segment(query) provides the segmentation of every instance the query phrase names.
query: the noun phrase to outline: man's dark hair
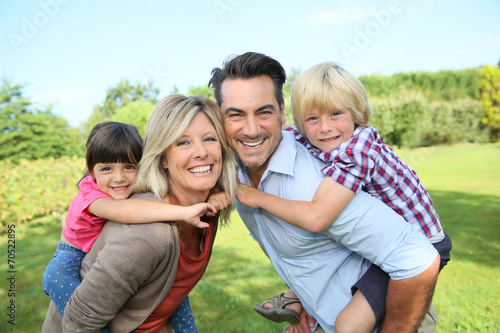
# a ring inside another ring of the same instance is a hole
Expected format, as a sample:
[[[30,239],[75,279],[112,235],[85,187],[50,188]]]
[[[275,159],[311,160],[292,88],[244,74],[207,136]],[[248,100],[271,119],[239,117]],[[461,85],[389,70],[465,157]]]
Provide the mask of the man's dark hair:
[[[222,100],[221,87],[224,80],[229,79],[250,79],[262,76],[267,76],[271,78],[274,84],[275,92],[275,96],[279,106],[283,105],[283,93],[282,89],[287,77],[285,71],[279,62],[272,58],[263,54],[252,52],[248,52],[235,57],[233,56],[226,59],[223,64],[222,68],[213,68],[211,78],[208,85],[213,87],[215,98],[220,107]]]

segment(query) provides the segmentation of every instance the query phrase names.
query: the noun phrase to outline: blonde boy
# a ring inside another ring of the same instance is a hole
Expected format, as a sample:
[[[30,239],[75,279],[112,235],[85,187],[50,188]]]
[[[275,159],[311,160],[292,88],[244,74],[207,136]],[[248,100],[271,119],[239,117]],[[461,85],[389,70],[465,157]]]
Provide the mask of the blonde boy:
[[[416,173],[395,154],[393,150],[382,142],[376,129],[367,125],[372,112],[368,103],[366,91],[361,82],[351,74],[332,62],[325,62],[312,67],[301,74],[296,80],[292,88],[292,111],[296,127],[288,126],[287,130],[294,132],[297,140],[309,149],[311,154],[329,164],[321,170],[326,176],[311,202],[286,200],[240,184],[238,199],[247,206],[263,209],[285,221],[313,232],[328,232],[328,228],[335,228],[335,220],[358,191],[362,190],[381,200],[428,237],[441,255],[440,270],[450,260],[451,239],[443,232],[439,217],[434,208],[430,197]],[[389,278],[378,266],[373,265],[352,288],[353,298],[336,319],[335,329],[339,332],[352,329],[357,332],[369,332],[382,321],[385,313],[385,300]],[[255,310],[267,318],[277,321],[298,321],[298,315],[284,306],[298,301],[290,289],[286,294],[277,296],[256,306]]]

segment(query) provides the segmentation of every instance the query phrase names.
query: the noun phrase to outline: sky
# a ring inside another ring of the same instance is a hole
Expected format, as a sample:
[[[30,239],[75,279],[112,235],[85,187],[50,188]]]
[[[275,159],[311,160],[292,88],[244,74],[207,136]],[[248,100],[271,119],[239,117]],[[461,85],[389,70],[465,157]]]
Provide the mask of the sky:
[[[263,53],[279,60],[288,73],[293,69],[304,70],[322,61],[334,61],[356,76],[374,74],[390,75],[399,72],[463,69],[490,64],[496,66],[500,60],[500,1],[496,0],[421,0],[327,1],[217,0],[165,1],[155,0],[134,1],[60,0],[1,0],[0,5],[0,77],[12,84],[24,84],[23,94],[39,107],[53,106],[53,112],[66,119],[72,126],[78,126],[88,119],[94,106],[103,102],[107,90],[125,78],[133,84],[152,82],[160,89],[160,98],[170,94],[176,86],[180,93],[187,93],[189,86],[207,85],[212,68],[221,66],[227,57],[250,51]]]

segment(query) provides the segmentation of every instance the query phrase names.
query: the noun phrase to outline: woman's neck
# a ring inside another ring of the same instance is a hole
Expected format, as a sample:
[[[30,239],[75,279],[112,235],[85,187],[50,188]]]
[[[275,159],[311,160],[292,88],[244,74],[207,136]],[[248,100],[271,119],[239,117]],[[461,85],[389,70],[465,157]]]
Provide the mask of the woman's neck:
[[[176,221],[181,245],[188,254],[193,257],[199,256],[201,252],[200,246],[203,235],[203,229],[200,229],[184,221]],[[170,193],[163,199],[167,203],[178,205],[187,206],[204,202],[207,200],[209,192],[206,193],[199,192],[186,195],[181,195],[177,193]]]
[[[167,194],[163,201],[168,203],[173,204],[184,206],[189,206],[200,203],[206,202],[208,198],[209,192],[200,192],[185,194],[172,192]]]

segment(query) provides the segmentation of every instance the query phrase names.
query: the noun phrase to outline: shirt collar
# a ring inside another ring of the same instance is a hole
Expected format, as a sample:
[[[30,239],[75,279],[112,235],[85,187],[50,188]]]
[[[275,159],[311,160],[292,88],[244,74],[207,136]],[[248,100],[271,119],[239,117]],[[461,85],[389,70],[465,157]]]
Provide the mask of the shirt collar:
[[[271,172],[279,173],[293,176],[293,172],[295,164],[295,159],[297,152],[297,148],[293,133],[288,131],[282,131],[282,139],[275,152],[271,157],[267,168],[261,178],[261,183],[267,176]],[[236,155],[239,166],[239,171],[238,171],[241,181],[250,186],[250,183],[246,167]]]
[[[297,152],[297,148],[295,139],[293,133],[286,131],[282,131],[282,139],[277,149],[270,159],[267,169],[263,176],[265,179],[266,174],[270,172],[274,172],[288,175],[293,176],[294,167],[295,163],[295,159]]]

